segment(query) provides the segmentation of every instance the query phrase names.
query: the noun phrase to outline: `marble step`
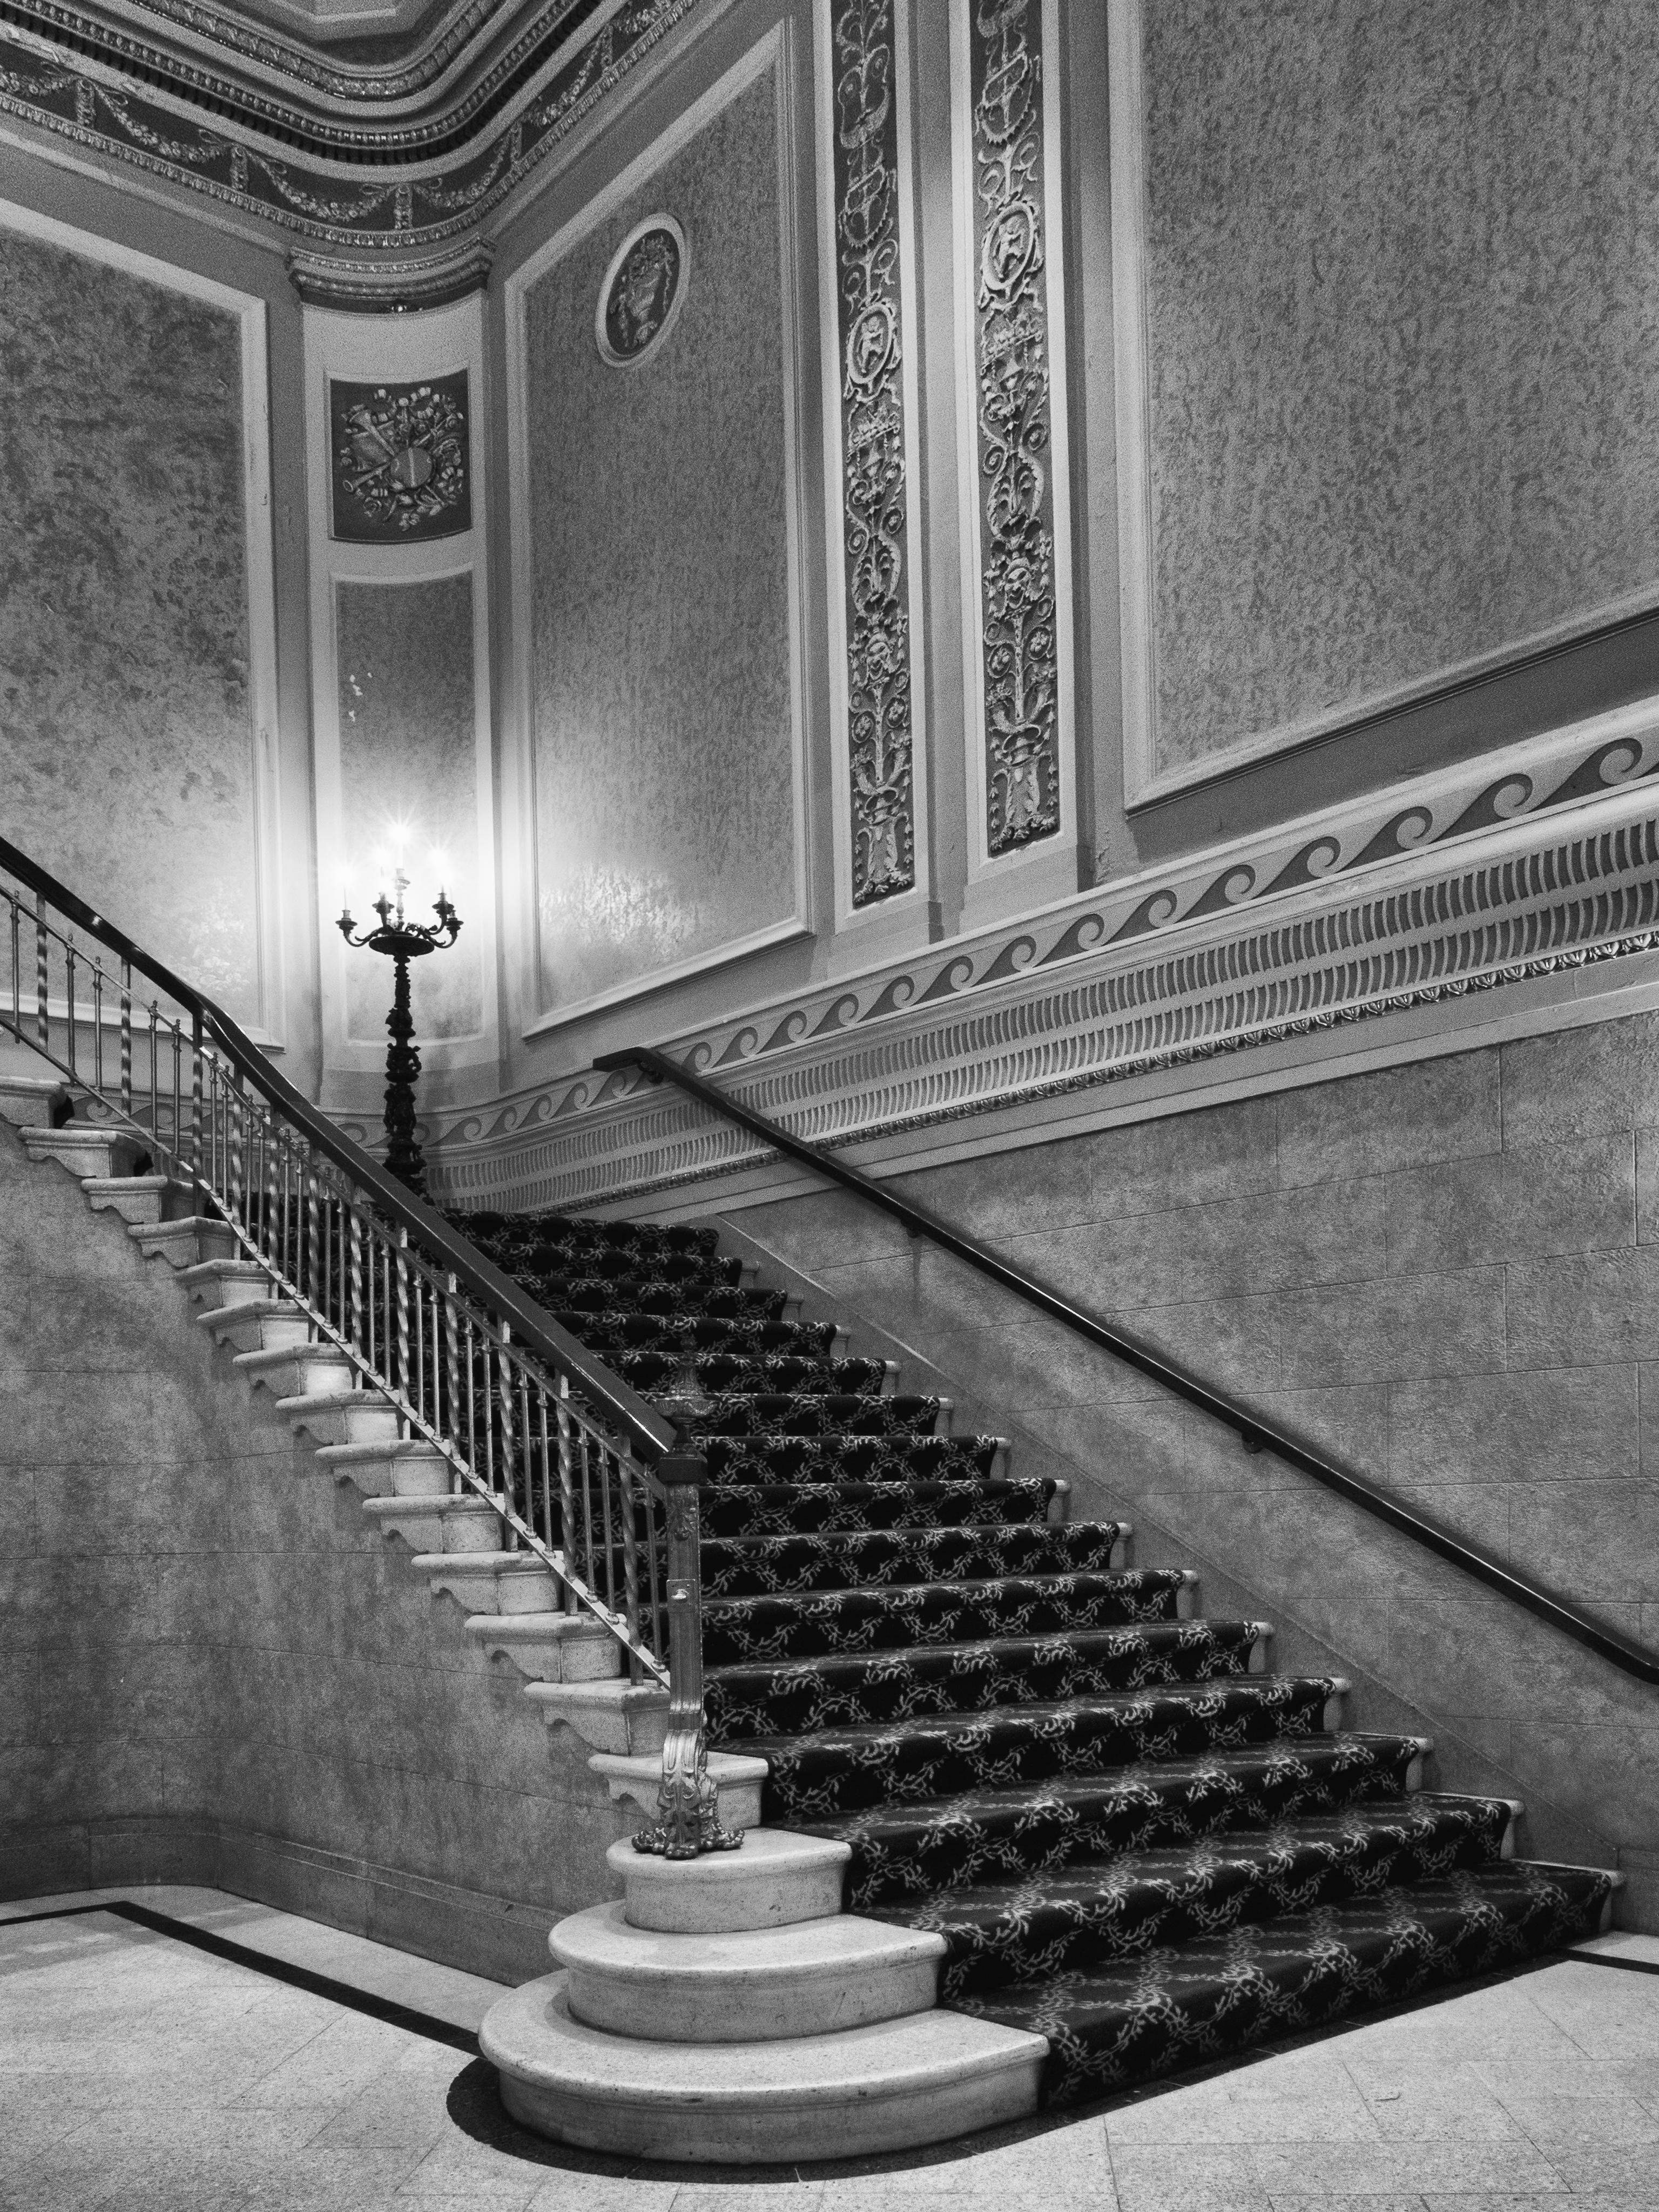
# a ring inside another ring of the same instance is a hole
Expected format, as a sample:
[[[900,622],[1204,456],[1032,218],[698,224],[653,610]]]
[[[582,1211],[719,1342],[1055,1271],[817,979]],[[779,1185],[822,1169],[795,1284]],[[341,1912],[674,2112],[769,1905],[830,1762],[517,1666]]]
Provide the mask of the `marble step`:
[[[190,1187],[175,1184],[168,1176],[118,1172],[111,1175],[92,1174],[81,1176],[82,1188],[93,1211],[112,1211],[131,1225],[159,1225],[166,1217],[171,1195],[176,1191],[185,1194]]]
[[[448,1495],[455,1478],[449,1461],[434,1446],[421,1437],[395,1438],[354,1444],[325,1444],[316,1447],[314,1456],[319,1467],[335,1474],[342,1480],[350,1480],[365,1496],[427,1497]]]
[[[494,1547],[471,1553],[430,1553],[416,1554],[410,1562],[412,1571],[425,1574],[434,1593],[454,1596],[471,1617],[486,1613],[538,1615],[559,1611],[564,1589],[556,1576],[538,1556],[529,1552]]]
[[[204,1216],[191,1216],[153,1224],[132,1224],[129,1231],[146,1257],[163,1256],[175,1269],[184,1272],[204,1261],[233,1259],[237,1248],[234,1234],[225,1223]]]
[[[491,1657],[502,1656],[530,1680],[564,1683],[604,1680],[621,1675],[626,1668],[626,1654],[617,1637],[586,1613],[548,1610],[520,1613],[484,1613],[468,1618],[465,1633]]]
[[[439,1553],[472,1556],[504,1548],[504,1525],[500,1514],[488,1500],[469,1486],[441,1493],[368,1497],[362,1501],[365,1520],[385,1537],[398,1537],[420,1556]]]
[[[623,1678],[567,1682],[530,1681],[524,1686],[524,1694],[535,1703],[548,1723],[563,1722],[594,1750],[631,1757],[660,1754],[667,1733],[669,1692],[649,1680],[635,1684]]]
[[[306,1432],[319,1445],[390,1443],[400,1439],[401,1419],[391,1400],[377,1390],[322,1388],[277,1398],[276,1409],[297,1431]],[[237,1365],[246,1359],[295,1360],[293,1353],[237,1355]],[[324,1377],[329,1370],[324,1366],[315,1370]]]
[[[873,1808],[1103,1772],[1152,1759],[1191,1757],[1339,1730],[1348,1684],[1342,1677],[1249,1675],[1079,1698],[1061,1704],[1010,1705],[969,1714],[949,1713],[884,1724],[851,1724],[805,1734],[745,1739],[738,1747],[769,1761],[763,1814],[769,1823],[799,1825]]]
[[[291,1349],[310,1342],[312,1323],[302,1308],[292,1300],[270,1297],[210,1308],[195,1317],[195,1327],[211,1334],[218,1343],[228,1342],[236,1352]]]
[[[131,1176],[149,1152],[142,1138],[120,1127],[90,1125],[82,1121],[70,1121],[57,1127],[36,1124],[22,1127],[23,1143],[32,1161],[55,1161],[81,1179],[123,1179]]]
[[[1192,1618],[1195,1609],[1197,1574],[1179,1569],[1127,1569],[929,1582],[706,1601],[703,1612],[703,1655],[706,1664],[806,1660],[853,1650],[866,1653],[1014,1636],[1059,1636],[1082,1630]]]
[[[752,1735],[805,1733],[851,1720],[871,1724],[945,1713],[963,1714],[1011,1705],[1060,1705],[1111,1690],[1135,1690],[1263,1672],[1273,1631],[1268,1624],[1199,1620],[836,1655],[810,1660],[715,1666],[705,1672],[705,1705],[710,1733],[726,1744]]]
[[[180,1270],[179,1279],[193,1298],[211,1308],[246,1302],[264,1302],[272,1296],[272,1279],[268,1271],[255,1262],[240,1258],[214,1255]]]
[[[715,1792],[717,1820],[731,1831],[757,1829],[761,1816],[760,1795],[768,1769],[763,1759],[714,1751],[708,1753],[707,1773]],[[628,1754],[596,1751],[587,1762],[590,1770],[605,1781],[612,1802],[630,1802],[643,1817],[642,1825],[653,1825],[659,1818],[662,1760],[659,1753]],[[625,1853],[630,1883],[642,1869],[672,1869],[688,1881],[720,1883],[720,1869],[734,1864],[732,1853],[708,1853],[691,1861],[672,1861],[635,1850],[630,1840],[613,1844],[606,1854],[616,1872],[619,1868],[612,1855]],[[718,1917],[707,1922],[709,1926],[755,1924],[746,1918],[720,1920]],[[708,1907],[714,1912],[731,1910],[729,1898],[725,1905]],[[659,1924],[647,1917],[638,1924]],[[679,1922],[672,1919],[660,1924],[678,1927]],[[768,1835],[780,1836],[784,1831],[766,1831]],[[839,1910],[839,1901],[825,1910]]]
[[[630,1927],[669,1934],[709,1935],[769,1929],[840,1915],[845,1873],[851,1854],[848,1844],[791,1831],[750,1826],[738,1851],[716,1850],[680,1861],[635,1850],[631,1840],[617,1842],[606,1852],[607,1866],[623,1886],[624,1914]],[[590,1764],[597,1771],[616,1764],[599,1755]]]
[[[498,2070],[504,2104],[521,2124],[561,2142],[612,2154],[703,2163],[780,2163],[903,2150],[1021,2118],[1034,2110],[1048,2039],[937,2009],[840,2033],[749,2044],[691,2045],[614,2037],[576,2021],[569,2009],[563,1973],[526,1984],[493,2006],[479,2033],[482,2054]]]
[[[233,1356],[233,1366],[252,1384],[268,1389],[282,1407],[296,1399],[324,1399],[343,1395],[361,1395],[364,1393],[346,1389],[358,1372],[344,1351],[330,1342],[301,1341],[274,1349],[239,1352]]]
[[[64,1084],[53,1077],[10,1074],[0,1076],[0,1118],[18,1128],[50,1129],[69,1102],[69,1094]]]
[[[1274,2037],[1524,1962],[1594,1933],[1603,1924],[1621,1877],[1601,1869],[1563,1868],[1514,1860],[1462,1870],[1443,1880],[1383,1888],[1376,1895],[1203,1938],[1055,1983],[1047,1973],[961,2000],[969,2016],[1030,2033],[1039,2020],[1052,2042],[1042,2087],[1045,2104],[1068,2105]]]
[[[1444,1878],[1461,1868],[1488,1864],[1511,1854],[1517,1805],[1507,1801],[1416,1796],[1299,1816],[1269,1828],[1226,1830],[1192,1843],[1069,1862],[1066,1866],[877,1907],[877,1919],[938,1932],[949,1948],[939,1996],[945,2003],[1039,1972],[1048,1977],[1091,1972],[1110,1962],[1393,1887]]]
[[[623,1900],[590,1907],[556,1923],[548,1940],[554,1960],[568,1972],[567,1999],[574,2019],[615,2035],[683,2044],[737,2044],[829,2035],[931,2009],[946,1944],[939,1935],[838,1913],[770,1927],[735,1931],[668,1932],[631,1925]]]
[[[702,1581],[706,1601],[954,1579],[993,1580],[1003,1576],[1108,1571],[1123,1566],[1128,1526],[1114,1521],[870,1531],[863,1534],[705,1540],[702,1548]]]
[[[1109,1771],[907,1803],[879,1804],[833,1819],[806,1820],[805,1832],[845,1844],[849,1851],[848,1909],[865,1911],[942,1889],[995,1880],[1032,1879],[1075,1859],[1194,1841],[1226,1828],[1262,1826],[1369,1798],[1393,1797],[1419,1790],[1431,1741],[1424,1737],[1346,1734],[1297,1735],[1241,1749],[1211,1751],[1195,1758],[1160,1758]]]

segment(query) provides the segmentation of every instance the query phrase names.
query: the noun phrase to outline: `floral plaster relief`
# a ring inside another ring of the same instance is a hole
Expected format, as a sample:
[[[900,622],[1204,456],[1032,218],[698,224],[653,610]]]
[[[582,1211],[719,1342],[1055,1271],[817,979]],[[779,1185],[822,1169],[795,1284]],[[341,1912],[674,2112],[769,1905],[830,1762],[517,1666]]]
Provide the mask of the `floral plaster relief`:
[[[145,946],[246,1019],[258,1015],[256,881],[243,464],[240,327],[234,314],[48,244],[0,228],[0,475],[6,518],[0,540],[0,738],[5,748],[7,835]]]
[[[1659,198],[1651,143],[1659,73],[1651,9],[1637,0],[1575,6],[1412,0],[1145,0],[1147,317],[1154,528],[1157,766],[1164,773],[1365,703],[1659,587],[1659,298],[1633,274],[1651,269]]]
[[[526,381],[532,570],[532,677],[542,1007],[567,1006],[787,921],[795,911],[794,849],[778,165],[774,85],[769,75],[746,90],[527,291]],[[612,258],[636,225],[667,210],[689,240],[690,274],[673,325],[647,356],[621,374],[600,355],[594,314]]]
[[[430,1040],[477,1035],[483,1024],[471,577],[465,574],[408,584],[343,583],[337,585],[336,611],[342,816],[348,898],[354,913],[367,918],[380,874],[380,856],[392,854],[401,826],[414,917],[425,921],[440,888],[445,889],[461,915],[462,933],[454,948],[416,960],[410,969],[411,1006],[418,1036]],[[380,1042],[391,995],[391,963],[371,952],[347,954],[347,1030],[353,1042]]]

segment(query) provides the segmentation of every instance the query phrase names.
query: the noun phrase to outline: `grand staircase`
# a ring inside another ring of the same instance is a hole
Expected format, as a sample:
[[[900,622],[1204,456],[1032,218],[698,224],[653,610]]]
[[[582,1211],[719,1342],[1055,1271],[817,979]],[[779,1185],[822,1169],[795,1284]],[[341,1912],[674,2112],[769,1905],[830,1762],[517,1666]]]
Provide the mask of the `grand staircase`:
[[[1271,1626],[1200,1616],[1192,1573],[1127,1565],[1127,1527],[1066,1520],[1064,1486],[1018,1474],[999,1437],[953,1432],[950,1403],[904,1392],[886,1363],[843,1357],[836,1328],[789,1319],[784,1291],[745,1286],[711,1230],[472,1212],[457,1224],[590,1348],[647,1395],[676,1375],[690,1332],[709,1411],[700,1437],[714,1483],[702,1509],[703,1644],[710,1742],[764,1760],[763,1823],[840,1845],[848,1914],[935,1938],[939,2005],[1048,2042],[1039,2094],[1056,2106],[1547,1952],[1602,1926],[1618,1878],[1601,1869],[1526,1863],[1512,1856],[1516,1804],[1424,1791],[1425,1739],[1345,1731],[1343,1680],[1270,1672]]]
[[[456,1226],[611,1369],[647,1395],[683,1382],[690,1335],[707,1412],[702,1556],[706,1709],[723,1814],[748,1828],[742,1850],[674,1863],[615,1844],[609,1856],[626,1899],[574,1914],[552,1933],[559,1972],[504,1998],[484,2027],[509,2108],[542,2130],[604,2148],[700,2160],[811,2159],[939,2140],[1047,2106],[1059,2108],[1275,2037],[1545,1954],[1605,1925],[1618,1875],[1511,1856],[1516,1804],[1424,1791],[1425,1739],[1345,1731],[1341,1679],[1273,1674],[1267,1623],[1204,1618],[1191,1572],[1129,1565],[1127,1526],[1069,1520],[1066,1484],[1020,1472],[997,1437],[955,1433],[949,1402],[904,1391],[891,1364],[845,1355],[839,1331],[793,1317],[786,1291],[752,1285],[709,1229],[470,1213]],[[166,1257],[246,1384],[264,1389],[432,1584],[466,1606],[466,1634],[519,1667],[529,1697],[586,1738],[615,1794],[653,1804],[668,1699],[653,1682],[629,1680],[617,1639],[589,1613],[569,1608],[543,1559],[503,1546],[500,1516],[349,1366],[213,1216],[173,1219],[187,1194],[151,1172],[137,1139],[96,1119],[70,1121],[54,1083],[0,1080],[0,1109],[33,1158],[68,1169],[151,1256]]]

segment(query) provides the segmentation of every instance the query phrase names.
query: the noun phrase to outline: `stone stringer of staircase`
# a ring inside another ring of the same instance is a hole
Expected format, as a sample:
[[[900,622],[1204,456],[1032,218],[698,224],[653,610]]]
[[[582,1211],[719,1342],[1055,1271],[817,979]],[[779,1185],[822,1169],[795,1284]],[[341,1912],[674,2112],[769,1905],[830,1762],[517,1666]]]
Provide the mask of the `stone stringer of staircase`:
[[[902,2148],[1070,2101],[1548,1950],[1601,1924],[1617,1876],[1513,1859],[1513,1804],[1423,1791],[1424,1740],[1345,1733],[1340,1680],[1273,1675],[1266,1623],[1205,1620],[1190,1574],[1129,1565],[1123,1525],[1067,1522],[1062,1487],[1012,1468],[1000,1439],[953,1432],[951,1407],[904,1392],[884,1363],[845,1358],[835,1331],[791,1318],[783,1293],[746,1282],[708,1231],[472,1215],[459,1225],[596,1353],[647,1394],[672,1373],[689,1325],[710,1394],[703,1557],[709,1724],[723,1817],[750,1830],[741,1852],[676,1865],[612,1850],[623,1897],[562,1922],[551,1938],[560,1971],[506,1999],[485,2029],[511,2109],[543,2131],[607,2149],[711,2160],[797,2158]],[[141,1168],[136,1140],[94,1124],[54,1127],[56,1086],[9,1085],[4,1106],[31,1154],[79,1173],[91,1204],[117,1207],[143,1250],[165,1255],[249,1384],[264,1389],[433,1583],[469,1607],[468,1633],[522,1671],[527,1696],[586,1738],[615,1794],[652,1806],[666,1698],[627,1680],[608,1632],[562,1609],[552,1575],[501,1542],[489,1501],[452,1495],[440,1455],[398,1436],[397,1418],[209,1221],[166,1219],[179,1194]]]

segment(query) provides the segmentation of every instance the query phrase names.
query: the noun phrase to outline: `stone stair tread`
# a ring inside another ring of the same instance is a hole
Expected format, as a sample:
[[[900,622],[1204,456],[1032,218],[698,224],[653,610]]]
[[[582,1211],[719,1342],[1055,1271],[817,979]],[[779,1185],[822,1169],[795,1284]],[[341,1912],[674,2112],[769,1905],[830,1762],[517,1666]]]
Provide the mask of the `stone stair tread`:
[[[1035,2075],[1048,2051],[1044,2037],[939,2009],[823,2036],[700,2046],[628,2039],[624,2063],[618,2063],[617,2039],[572,2019],[562,1973],[526,1984],[493,2008],[479,2039],[483,2055],[501,2072],[504,2098],[514,2116],[591,2148],[705,2161],[728,2156],[733,2139],[744,2143],[745,2156],[790,2160],[884,2152],[936,2141],[1029,2112],[1035,2099]]]
[[[1601,1869],[1553,1869],[1513,1859],[1229,1930],[1064,1978],[1039,1975],[957,2001],[968,2015],[1048,2036],[1051,2049],[1042,2082],[1045,2103],[1066,2104],[1241,2048],[1261,2037],[1330,2021],[1364,2006],[1393,2003],[1441,1984],[1491,1972],[1558,1948],[1595,1928],[1619,1879]]]

